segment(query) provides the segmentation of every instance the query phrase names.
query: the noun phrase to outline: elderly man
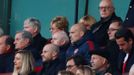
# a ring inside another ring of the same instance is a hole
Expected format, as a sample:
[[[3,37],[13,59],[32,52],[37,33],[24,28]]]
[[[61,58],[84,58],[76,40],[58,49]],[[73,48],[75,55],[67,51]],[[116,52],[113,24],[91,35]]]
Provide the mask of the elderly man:
[[[111,20],[117,20],[115,19],[120,20],[122,19],[116,16],[114,10],[115,12],[115,9],[113,5],[112,0],[101,0],[99,7],[100,14],[101,18],[101,20],[93,25],[91,28],[92,33],[94,34],[95,40],[99,45],[100,48],[104,48],[107,44],[108,37],[107,30],[111,22]]]
[[[15,36],[15,41],[14,42],[16,51],[17,50],[22,50],[27,48],[28,47],[33,48],[31,47],[30,47],[32,43],[33,39],[31,33],[26,31],[18,31]],[[28,49],[29,51],[29,48]]]
[[[24,22],[24,30],[30,32],[32,35],[33,39],[32,46],[36,49],[41,53],[41,49],[42,50],[44,45],[46,44],[47,40],[43,37],[41,36],[40,32],[41,28],[41,24],[39,20],[35,18],[31,17],[32,18],[27,18]]]
[[[80,55],[84,57],[85,60],[86,58],[86,63],[89,64],[90,58],[90,51],[94,50],[94,42],[93,41],[89,39],[87,41],[87,37],[86,39],[87,35],[85,35],[86,31],[86,29],[84,25],[80,24],[76,24],[71,27],[69,37],[70,35],[71,44],[67,51],[67,58],[73,55]]]
[[[1,36],[0,37],[0,73],[12,73],[13,69],[13,65],[14,55],[14,50],[15,52],[14,47],[14,43],[13,45],[14,39],[12,38],[8,35],[3,35]]]
[[[53,44],[48,44],[46,45],[45,45],[42,51],[42,55],[41,53],[43,64],[43,68],[40,73],[39,75],[57,75],[58,71],[63,70],[61,69],[65,69],[65,67],[61,61],[59,59],[59,47]]]
[[[66,52],[68,48],[70,43],[68,35],[67,36],[66,32],[62,31],[58,32],[57,32],[53,34],[51,42],[55,45],[59,47],[60,49],[59,56],[62,62],[63,61],[65,64],[66,60],[66,55],[65,57],[66,53]]]
[[[134,37],[131,31],[125,28],[123,28],[119,29],[115,34],[115,37],[117,44],[119,47],[121,51],[119,54],[118,61],[118,67],[120,71],[122,74],[127,73],[128,73],[131,67],[134,63]]]
[[[109,58],[109,53],[105,50],[107,49],[100,49],[102,50],[97,50],[92,52],[91,59],[90,63],[91,62],[92,69],[95,70],[96,74],[97,75],[113,75],[111,74],[112,72],[112,68],[110,67]]]
[[[42,65],[41,58],[39,50],[37,50],[33,45],[32,47],[33,38],[31,33],[27,31],[19,31],[21,32],[17,32],[15,36],[15,41],[14,42],[16,51],[17,50],[28,50],[32,52],[34,58],[36,63],[35,62],[35,67],[40,66]]]

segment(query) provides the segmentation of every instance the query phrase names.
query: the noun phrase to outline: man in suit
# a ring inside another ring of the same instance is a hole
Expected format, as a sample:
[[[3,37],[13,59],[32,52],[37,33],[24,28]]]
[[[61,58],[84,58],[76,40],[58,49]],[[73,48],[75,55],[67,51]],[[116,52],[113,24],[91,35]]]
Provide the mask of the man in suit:
[[[117,44],[119,47],[121,51],[119,54],[118,61],[118,67],[121,73],[123,74],[128,73],[131,67],[134,63],[134,37],[132,33],[129,29],[123,28],[120,29],[116,32],[115,37]]]
[[[3,35],[1,36],[0,37],[0,73],[10,73],[13,71],[13,67],[14,53],[14,43],[13,45],[14,39],[12,38],[8,35]]]

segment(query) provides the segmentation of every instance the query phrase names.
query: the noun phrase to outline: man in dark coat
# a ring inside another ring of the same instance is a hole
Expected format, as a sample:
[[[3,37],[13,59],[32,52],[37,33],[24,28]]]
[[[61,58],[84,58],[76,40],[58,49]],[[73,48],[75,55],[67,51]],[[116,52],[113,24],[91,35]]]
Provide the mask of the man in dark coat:
[[[12,73],[13,69],[14,65],[13,67],[14,53],[14,43],[13,45],[14,39],[7,35],[3,35],[1,36],[0,37],[0,73]]]
[[[32,52],[30,53],[32,53],[35,60],[35,67],[41,66],[42,65],[41,58],[39,50],[38,50],[32,45],[33,39],[32,34],[30,32],[26,31],[19,31],[21,32],[17,32],[15,36],[15,41],[14,42],[16,51],[17,50],[28,50]]]
[[[60,31],[55,33],[52,35],[52,38],[51,43],[59,47],[60,50],[59,55],[60,60],[64,62],[66,66],[66,55],[65,57],[66,53],[66,52],[68,48],[70,43],[69,38],[66,32],[64,31]]]
[[[122,71],[122,74],[128,73],[131,67],[134,63],[134,37],[131,31],[125,28],[122,28],[118,30],[115,35],[116,41],[119,47],[122,52],[119,53],[118,66],[121,73]]]
[[[114,20],[111,23],[108,29],[107,33],[108,33],[108,36],[109,36],[109,40],[108,40],[107,46],[106,46],[110,56],[109,58],[110,58],[110,62],[112,67],[113,67],[113,75],[120,75],[118,74],[119,72],[118,72],[118,68],[117,68],[118,56],[120,51],[115,39],[115,33],[121,28],[122,25],[121,26],[122,22],[119,21],[119,20]],[[117,72],[118,72],[118,73]]]
[[[65,64],[61,62],[59,58],[59,47],[53,44],[46,44],[48,45],[44,46],[41,56],[42,56],[43,66],[43,68],[39,74],[40,75],[57,75],[58,73],[58,71],[65,69],[65,66],[62,64]]]
[[[41,36],[40,32],[41,28],[41,24],[39,20],[35,18],[31,17],[32,18],[27,18],[24,22],[24,30],[30,32],[32,35],[33,39],[32,46],[36,49],[41,53],[41,51],[46,43],[47,42],[47,38],[46,40],[45,38]]]
[[[94,34],[95,40],[98,44],[100,47],[100,48],[104,48],[106,46],[108,38],[107,31],[108,28],[111,22],[111,20],[115,20],[116,19],[121,20],[121,18],[116,16],[115,12],[114,11],[115,8],[114,7],[111,0],[101,0],[99,7],[100,14],[101,18],[101,20],[93,25],[91,28],[92,33]]]

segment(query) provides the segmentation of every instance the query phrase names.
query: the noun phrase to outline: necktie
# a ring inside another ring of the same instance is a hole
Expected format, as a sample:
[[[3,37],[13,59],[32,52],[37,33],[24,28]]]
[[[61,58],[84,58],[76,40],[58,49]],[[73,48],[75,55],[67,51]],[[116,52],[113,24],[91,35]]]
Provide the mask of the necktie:
[[[128,59],[129,55],[130,54],[126,54],[126,56],[125,56],[122,68],[122,74],[126,72],[125,71]]]

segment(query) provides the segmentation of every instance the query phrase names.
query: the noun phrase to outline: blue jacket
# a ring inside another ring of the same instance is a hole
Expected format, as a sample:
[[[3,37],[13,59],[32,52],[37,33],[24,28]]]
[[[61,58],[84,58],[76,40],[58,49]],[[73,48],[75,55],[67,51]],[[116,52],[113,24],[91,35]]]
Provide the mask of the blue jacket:
[[[80,55],[84,57],[86,61],[86,64],[89,64],[90,60],[90,51],[94,50],[95,48],[94,41],[93,43],[92,39],[89,38],[89,35],[85,34],[80,40],[70,45],[70,46],[67,51],[66,56],[67,58],[74,55]],[[92,37],[92,36],[91,35],[91,37]]]

